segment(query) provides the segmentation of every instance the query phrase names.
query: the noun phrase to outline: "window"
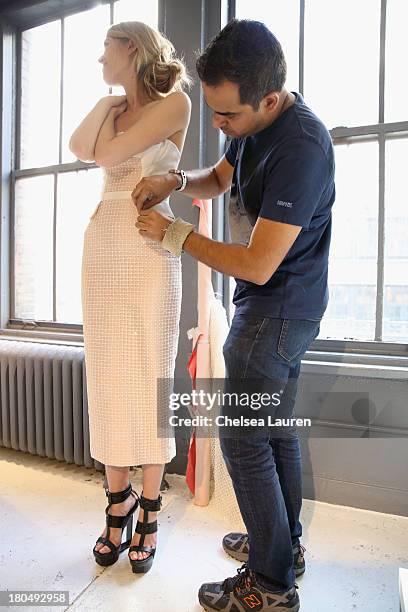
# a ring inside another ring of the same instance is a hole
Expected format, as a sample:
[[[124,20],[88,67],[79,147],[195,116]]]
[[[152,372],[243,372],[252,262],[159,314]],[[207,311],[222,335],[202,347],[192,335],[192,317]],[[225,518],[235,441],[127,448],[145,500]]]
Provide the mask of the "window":
[[[333,208],[333,226],[329,273],[330,302],[322,322],[319,339],[324,339],[408,343],[408,219],[404,176],[408,147],[408,110],[404,101],[408,92],[408,77],[402,59],[408,54],[408,42],[404,28],[408,18],[408,4],[403,0],[332,0],[288,0],[283,3],[276,0],[236,0],[236,17],[262,20],[279,39],[285,52],[288,65],[287,88],[301,92],[306,102],[326,124],[334,141],[336,160],[336,201]]]
[[[100,97],[108,95],[109,91],[102,78],[101,67],[96,60],[103,54],[103,42],[110,23],[137,19],[157,28],[158,20],[158,3],[153,1],[135,6],[134,0],[114,0],[87,10],[18,33],[19,70],[17,74],[17,123],[15,168],[12,175],[14,210],[14,226],[11,322],[22,324],[28,320],[45,325],[78,325],[82,324],[81,303],[81,264],[83,235],[90,217],[97,204],[102,186],[101,170],[94,165],[80,162],[69,152],[68,144],[71,133]]]

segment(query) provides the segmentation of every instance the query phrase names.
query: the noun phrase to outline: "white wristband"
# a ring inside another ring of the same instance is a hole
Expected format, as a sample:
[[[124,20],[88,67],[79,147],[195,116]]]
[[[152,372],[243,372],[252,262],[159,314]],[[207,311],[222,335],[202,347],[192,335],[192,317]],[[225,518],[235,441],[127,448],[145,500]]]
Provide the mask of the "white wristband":
[[[165,231],[161,246],[166,250],[177,256],[181,256],[183,245],[187,237],[195,228],[194,224],[189,223],[178,217],[170,224]]]

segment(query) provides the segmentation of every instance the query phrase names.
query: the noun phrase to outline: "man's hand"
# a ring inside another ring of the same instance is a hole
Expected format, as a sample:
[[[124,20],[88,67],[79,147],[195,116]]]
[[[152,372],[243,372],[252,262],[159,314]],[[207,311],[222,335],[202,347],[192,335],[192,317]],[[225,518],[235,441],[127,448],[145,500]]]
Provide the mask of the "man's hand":
[[[163,201],[173,192],[176,187],[180,185],[180,179],[178,175],[172,173],[168,173],[164,175],[154,175],[142,178],[140,182],[136,186],[132,193],[132,198],[134,203],[139,211],[145,210]]]
[[[135,225],[139,230],[139,234],[144,238],[149,238],[160,243],[163,239],[166,228],[175,220],[173,218],[163,215],[157,211],[151,210],[142,210],[137,218]]]

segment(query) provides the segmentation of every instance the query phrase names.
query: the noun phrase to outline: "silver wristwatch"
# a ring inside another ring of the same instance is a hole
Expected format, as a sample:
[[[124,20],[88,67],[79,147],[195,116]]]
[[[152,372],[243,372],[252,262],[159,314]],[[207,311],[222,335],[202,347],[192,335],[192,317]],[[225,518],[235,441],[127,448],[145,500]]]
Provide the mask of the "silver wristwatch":
[[[182,191],[186,188],[187,184],[187,179],[185,171],[180,169],[170,169],[169,172],[175,174],[176,174],[181,177],[182,182],[180,187],[175,188],[175,191]]]

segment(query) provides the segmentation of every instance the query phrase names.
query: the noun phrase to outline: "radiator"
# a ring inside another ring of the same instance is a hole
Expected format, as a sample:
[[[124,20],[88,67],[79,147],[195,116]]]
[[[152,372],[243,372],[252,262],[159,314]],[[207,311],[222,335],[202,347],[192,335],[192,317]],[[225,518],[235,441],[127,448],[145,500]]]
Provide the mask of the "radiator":
[[[85,364],[83,347],[0,340],[0,442],[1,446],[67,462],[103,470],[104,466],[90,456]]]

